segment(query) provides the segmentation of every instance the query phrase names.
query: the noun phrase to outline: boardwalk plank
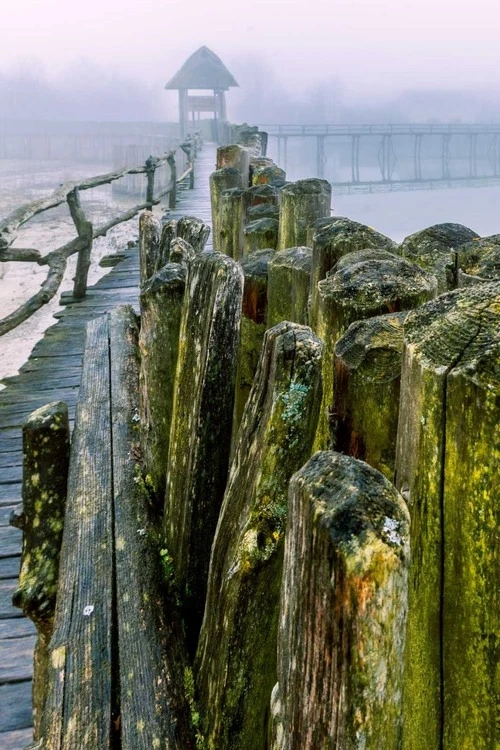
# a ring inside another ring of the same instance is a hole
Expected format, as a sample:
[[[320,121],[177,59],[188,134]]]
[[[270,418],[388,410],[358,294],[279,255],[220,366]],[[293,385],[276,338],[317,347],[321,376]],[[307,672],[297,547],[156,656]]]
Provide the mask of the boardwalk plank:
[[[0,705],[2,709],[0,716],[0,733],[14,730],[29,729],[32,724],[31,699],[31,681],[24,681],[24,682],[0,685]]]

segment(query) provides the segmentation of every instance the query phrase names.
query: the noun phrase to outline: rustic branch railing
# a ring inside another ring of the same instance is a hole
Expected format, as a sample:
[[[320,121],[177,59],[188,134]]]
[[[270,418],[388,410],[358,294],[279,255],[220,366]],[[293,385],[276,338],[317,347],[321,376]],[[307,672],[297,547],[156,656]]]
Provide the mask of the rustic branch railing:
[[[76,301],[85,297],[93,240],[106,235],[111,228],[133,218],[141,211],[159,204],[164,196],[169,195],[169,208],[175,208],[177,198],[177,184],[189,176],[189,188],[194,187],[194,163],[201,144],[200,134],[195,134],[177,147],[164,155],[148,158],[144,165],[115,171],[77,182],[73,181],[64,183],[49,196],[36,200],[17,209],[0,222],[0,262],[34,262],[49,269],[47,276],[37,293],[0,321],[0,336],[12,330],[52,299],[58,291],[64,275],[69,257],[78,252],[77,266],[74,281],[73,296]],[[81,191],[97,188],[133,174],[145,174],[147,179],[146,201],[127,210],[100,227],[95,228],[87,218],[80,202]],[[44,256],[36,248],[12,248],[18,236],[20,227],[39,214],[63,204],[67,203],[78,237]],[[170,183],[155,197],[154,188],[156,171],[167,163],[170,169]],[[178,178],[177,163],[181,155],[187,157],[187,166]]]

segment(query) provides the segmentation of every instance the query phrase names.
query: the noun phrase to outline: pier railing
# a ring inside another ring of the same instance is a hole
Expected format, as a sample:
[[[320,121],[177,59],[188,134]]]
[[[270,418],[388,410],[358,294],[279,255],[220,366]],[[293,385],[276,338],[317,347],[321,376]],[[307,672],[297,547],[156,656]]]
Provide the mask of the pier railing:
[[[48,268],[47,276],[37,293],[0,321],[0,336],[15,328],[53,298],[61,285],[69,258],[77,253],[76,273],[74,278],[73,297],[75,301],[85,297],[93,242],[96,238],[104,236],[114,227],[133,218],[141,211],[157,205],[168,195],[169,208],[175,208],[177,198],[177,185],[189,177],[189,188],[194,187],[194,163],[201,144],[201,137],[195,133],[170,151],[158,156],[150,156],[142,165],[125,168],[79,181],[69,181],[57,188],[50,196],[41,198],[17,209],[0,222],[0,262],[33,262]],[[80,192],[113,183],[130,175],[145,175],[147,182],[145,200],[115,217],[101,226],[95,227],[88,219],[80,201]],[[38,214],[55,208],[67,203],[77,234],[76,238],[43,256],[36,248],[13,247],[21,227]],[[155,194],[155,177],[157,170],[167,164],[170,169],[170,181]]]

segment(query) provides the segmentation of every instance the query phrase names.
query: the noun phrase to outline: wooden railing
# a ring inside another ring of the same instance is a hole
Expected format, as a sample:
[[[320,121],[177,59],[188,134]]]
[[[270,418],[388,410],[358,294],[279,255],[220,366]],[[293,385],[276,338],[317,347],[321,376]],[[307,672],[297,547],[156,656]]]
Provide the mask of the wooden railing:
[[[0,222],[0,262],[32,262],[48,267],[47,276],[36,294],[0,321],[0,336],[12,330],[52,299],[58,291],[65,273],[68,259],[78,253],[76,272],[74,279],[73,298],[79,300],[85,298],[93,240],[106,235],[108,231],[119,224],[131,219],[141,211],[159,204],[165,196],[169,195],[169,207],[174,208],[176,204],[178,183],[189,177],[189,188],[194,187],[194,163],[201,144],[201,137],[196,133],[171,151],[160,156],[150,156],[143,165],[122,169],[77,182],[73,181],[64,183],[49,196],[36,200],[17,209]],[[132,174],[145,174],[147,181],[146,200],[122,213],[99,227],[94,227],[85,214],[80,201],[80,192],[112,183]],[[18,236],[20,228],[36,215],[59,206],[67,203],[77,234],[76,238],[43,256],[37,249],[12,247]],[[158,169],[167,164],[170,169],[170,180],[168,185],[155,195],[155,175]],[[179,176],[178,164],[187,164]]]

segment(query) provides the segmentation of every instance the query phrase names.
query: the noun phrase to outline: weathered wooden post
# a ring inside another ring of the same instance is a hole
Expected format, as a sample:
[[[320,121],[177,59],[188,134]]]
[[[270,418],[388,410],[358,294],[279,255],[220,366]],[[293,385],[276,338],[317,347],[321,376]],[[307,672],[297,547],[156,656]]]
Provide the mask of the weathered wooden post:
[[[151,155],[145,163],[147,183],[146,194],[146,201],[149,205],[149,210],[153,210],[154,194],[154,186],[156,165],[155,164],[155,160]]]
[[[279,209],[278,205],[268,204],[259,204],[255,206],[251,206],[247,209],[246,214],[247,222],[253,221],[257,219],[266,218],[271,218],[279,220]]]
[[[158,251],[154,268],[155,272],[159,271],[170,259],[171,243],[177,236],[177,219],[170,219],[161,225],[161,231]]]
[[[297,246],[305,246],[307,238],[307,227],[315,220],[329,215],[331,203],[331,185],[325,180],[312,178],[285,185],[281,190],[279,249],[284,249]]]
[[[438,280],[438,289],[440,293],[456,287],[456,265],[455,254],[460,246],[480,237],[469,228],[459,224],[445,223],[431,226],[406,237],[400,245],[401,254],[410,261],[417,264],[435,275]]]
[[[204,608],[211,545],[226,484],[230,446],[237,356],[243,288],[243,274],[240,266],[227,256],[216,253],[199,254],[190,265],[182,313],[166,483],[164,530],[166,545],[172,558],[185,614],[190,648],[194,650]]]
[[[318,323],[318,283],[324,279],[342,256],[355,251],[371,248],[381,249],[396,253],[397,245],[391,239],[367,226],[343,217],[331,217],[329,222],[326,218],[322,224],[320,219],[315,223],[316,228],[312,238],[313,255],[311,281],[311,316],[309,320],[314,331]]]
[[[221,252],[237,260],[243,257],[243,224],[242,199],[243,189],[239,188],[232,188],[224,191],[221,196],[220,213],[220,252]]]
[[[75,300],[81,300],[86,296],[88,272],[91,261],[91,254],[93,242],[93,225],[86,217],[80,203],[79,190],[75,187],[67,196],[67,201],[70,213],[79,237],[84,241],[84,245],[78,254],[76,271],[74,281],[73,296]]]
[[[312,260],[312,249],[307,247],[295,247],[279,251],[270,259],[268,274],[268,327],[272,327],[283,320],[287,320],[304,325],[308,324],[308,300],[309,296]]]
[[[249,163],[249,185],[253,185],[255,183],[253,181],[256,171],[261,169],[267,166],[273,166],[273,160],[267,157],[257,156],[251,156]]]
[[[251,207],[253,207],[264,204],[274,206],[278,206],[278,190],[274,186],[267,184],[253,186],[245,190],[242,197],[243,207],[243,224],[246,225],[249,220],[248,213]]]
[[[343,265],[337,272],[318,283],[318,310],[317,333],[325,343],[323,379],[323,401],[315,447],[320,450],[331,447],[332,408],[334,395],[334,345],[353,322],[389,312],[397,312],[417,307],[437,295],[437,282],[435,277],[398,256],[362,261],[363,253],[354,253],[354,263],[349,263],[349,256],[345,257]]]
[[[242,310],[240,342],[238,354],[232,436],[232,454],[233,454],[239,427],[243,413],[257,369],[266,328],[268,295],[268,263],[273,254],[272,250],[265,249],[257,251],[242,260],[241,265],[244,275],[244,288]]]
[[[249,165],[250,153],[248,149],[242,146],[236,144],[232,144],[227,146],[222,146],[217,149],[216,165],[216,169],[219,170],[226,168],[236,168],[240,176],[240,182],[238,186],[245,188],[249,186]]]
[[[187,267],[190,261],[194,259],[196,253],[191,244],[179,237],[177,237],[172,240],[170,244],[169,263],[179,263],[183,264]]]
[[[243,230],[244,238],[244,255],[246,256],[257,250],[264,249],[276,249],[278,239],[279,221],[273,218],[261,218],[248,222]]]
[[[201,253],[204,249],[210,233],[210,227],[197,217],[185,215],[180,218],[177,223],[177,235],[192,246],[196,253]]]
[[[160,252],[160,238],[162,235],[162,228],[160,222],[151,211],[146,211],[139,216],[139,248],[140,276],[141,284],[148,280],[158,268],[159,262],[162,257],[163,252]]]
[[[290,484],[278,644],[278,684],[273,693],[274,727],[273,750],[302,750],[306,748],[379,748],[398,750],[401,746],[403,673],[409,550],[409,514],[403,499],[390,482],[367,464],[334,452],[319,452],[292,478]]]
[[[269,702],[272,688],[276,681],[276,645],[284,534],[287,512],[287,490],[290,477],[310,455],[320,400],[321,382],[321,343],[309,328],[285,322],[266,332],[257,373],[241,424],[234,458],[211,556],[209,584],[205,614],[195,665],[195,677],[202,705],[206,707],[203,723],[209,747],[221,750],[259,749],[266,747]]]
[[[23,530],[23,545],[18,587],[13,596],[13,604],[21,609],[36,625],[38,636],[34,657],[33,702],[34,739],[39,740],[45,703],[48,650],[48,645],[53,632],[60,553],[64,521],[69,458],[69,433],[68,410],[65,403],[53,402],[31,413],[23,425],[23,497],[22,512],[11,517],[11,524]]]
[[[269,165],[263,166],[254,170],[252,177],[252,185],[264,184],[279,185],[280,187],[284,185],[286,181],[286,172],[274,163]]]
[[[500,278],[500,239],[498,235],[495,236],[477,239],[463,245],[459,246],[456,259],[457,273],[457,277],[456,282],[458,287],[480,283]]]
[[[332,435],[334,449],[343,453],[365,461],[392,481],[394,476],[397,427],[398,423],[402,350],[403,346],[403,325],[408,312],[388,314],[359,321],[350,325],[346,332],[337,342],[334,349],[334,394]]]
[[[141,325],[139,341],[141,356],[140,381],[140,423],[141,446],[147,473],[150,477],[152,486],[161,505],[164,497],[172,415],[175,377],[177,363],[180,323],[187,272],[185,265],[173,262],[166,264],[141,287],[140,303],[141,307]]]
[[[169,208],[173,210],[176,206],[177,200],[177,168],[175,154],[170,154],[167,158],[167,162],[169,166],[170,170],[170,181],[169,204]]]
[[[163,747],[194,750],[195,746],[188,698],[185,693],[184,674],[188,662],[175,604],[167,600],[164,594],[165,583],[155,515],[151,510],[149,494],[142,483],[142,467],[137,462],[137,422],[139,383],[138,329],[136,317],[131,307],[123,306],[112,311],[109,322],[112,454],[116,593],[116,631],[119,666],[115,664],[120,704],[120,745],[129,750]]]
[[[212,225],[213,233],[212,235],[214,251],[220,251],[221,243],[221,208],[222,194],[227,190],[234,188],[241,188],[241,179],[240,172],[233,167],[225,167],[212,173],[209,178],[210,186]]]
[[[409,314],[404,327],[404,344],[395,482],[407,498],[411,516],[411,555],[404,709],[404,750],[442,747],[448,750],[467,747],[491,750],[495,747],[495,645],[499,628],[496,595],[498,580],[498,558],[495,549],[495,526],[498,480],[500,395],[499,364],[500,282],[477,285],[448,293]]]

